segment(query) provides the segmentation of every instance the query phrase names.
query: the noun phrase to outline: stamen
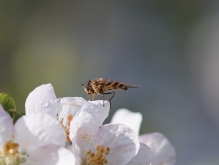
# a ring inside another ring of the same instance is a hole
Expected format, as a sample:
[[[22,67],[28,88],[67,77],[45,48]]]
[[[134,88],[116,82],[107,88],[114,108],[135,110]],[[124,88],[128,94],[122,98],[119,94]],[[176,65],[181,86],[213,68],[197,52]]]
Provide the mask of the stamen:
[[[105,145],[98,145],[96,148],[97,152],[96,150],[96,153],[95,153],[90,150],[87,151],[87,153],[85,163],[87,165],[102,165],[107,164],[108,160],[107,162],[107,159],[104,157],[109,154],[110,150],[110,148],[108,147],[103,146]]]
[[[60,119],[60,123],[65,131],[66,133],[66,142],[70,143],[71,141],[69,136],[70,132],[69,130],[70,128],[70,124],[73,119],[73,115],[71,113],[69,116],[68,114],[67,121],[67,126],[66,126],[63,124],[64,118],[62,118]]]
[[[2,149],[1,151],[0,149],[0,164],[15,165],[19,165],[20,163],[25,161],[24,157],[21,155],[20,154],[18,150],[19,146],[19,144],[15,142],[11,141],[9,141],[5,143]]]
[[[73,115],[71,113],[68,117],[68,127],[70,127],[70,122],[72,121],[73,117]]]

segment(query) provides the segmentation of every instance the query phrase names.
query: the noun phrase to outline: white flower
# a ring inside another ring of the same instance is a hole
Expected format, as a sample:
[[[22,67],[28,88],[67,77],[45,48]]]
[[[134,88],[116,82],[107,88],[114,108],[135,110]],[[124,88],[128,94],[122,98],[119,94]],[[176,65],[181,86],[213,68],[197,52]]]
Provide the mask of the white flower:
[[[122,123],[128,126],[132,129],[138,134],[139,134],[140,127],[142,120],[142,114],[138,112],[132,112],[125,109],[118,109],[120,110],[116,111],[111,120],[111,123]]]
[[[101,126],[103,122],[107,117],[109,113],[109,106],[110,108],[109,102],[105,101],[105,106],[103,106],[103,102],[99,100],[97,101],[87,101],[84,99],[80,97],[63,97],[65,98],[60,98],[59,103],[60,104],[58,118],[66,132],[67,138],[67,142],[70,142],[69,133],[70,128],[70,124],[72,120],[77,120],[77,118],[75,119],[76,113],[77,115],[81,112],[87,112],[91,114],[96,119],[94,119],[97,124],[98,122],[98,126]],[[74,130],[76,131],[77,129],[75,126]]]
[[[48,113],[54,117],[56,117],[58,110],[59,105],[58,101],[54,92],[54,90],[51,84],[44,84],[34,89],[28,96],[25,103],[25,107],[26,115],[28,115],[32,113],[40,111]]]
[[[14,127],[4,116],[0,118],[0,122],[9,125],[9,131],[7,126],[3,125],[2,130],[0,127],[0,133],[4,132],[5,136],[0,137],[0,147],[5,145],[7,139],[11,139],[14,134],[16,143],[21,150],[28,154],[25,164],[36,165],[40,164],[53,165],[66,165],[70,164],[79,165],[102,165],[106,164],[131,165],[153,165],[175,165],[175,150],[167,139],[161,133],[146,134],[139,137],[139,131],[143,116],[139,113],[134,113],[125,109],[118,110],[111,121],[118,124],[109,124],[103,125],[104,120],[106,119],[109,113],[110,105],[108,101],[104,102],[105,107],[102,100],[92,101],[87,101],[80,97],[66,97],[57,99],[51,84],[46,84],[38,87],[31,92],[27,98],[25,105],[27,115],[18,120]],[[66,146],[69,149],[64,148],[66,141],[72,145]],[[0,159],[1,162],[1,154]]]
[[[95,118],[96,122],[98,122],[101,126],[103,122],[107,117],[109,113],[109,106],[110,108],[109,102],[105,101],[104,106],[102,100],[92,101],[87,101],[84,99],[80,97],[62,97],[64,98],[60,98],[59,103],[60,101],[59,114],[59,120],[63,120],[63,123],[65,126],[68,121],[67,119],[71,114],[74,119],[74,116],[78,113],[82,111],[85,111],[92,114]]]
[[[90,110],[96,118],[95,120],[99,120],[100,126],[108,115],[109,111],[109,104],[110,103],[106,102],[104,108],[102,101],[93,101],[89,102],[84,99],[80,97],[66,97],[58,99],[57,99],[53,88],[51,84],[44,84],[34,89],[28,96],[26,100],[25,105],[26,115],[28,115],[37,112],[41,111],[39,112],[47,113],[53,116],[53,117],[57,118],[57,114],[58,114],[58,118],[64,129],[66,133],[67,138],[66,141],[70,143],[69,134],[69,128],[71,120],[72,120],[77,112],[86,110],[86,111]]]
[[[59,100],[60,104],[59,119],[65,129],[68,136],[68,140],[72,143],[71,147],[67,147],[73,152],[78,155],[79,161],[83,164],[89,165],[98,164],[117,164],[121,165],[125,164],[129,165],[136,164],[149,165],[151,164],[152,156],[150,148],[146,145],[139,142],[138,138],[138,134],[131,129],[125,125],[121,124],[114,124],[102,125],[104,121],[108,115],[110,106],[109,102],[105,101],[105,106],[103,106],[102,100],[94,101],[87,101],[82,98],[78,97],[66,97]],[[138,122],[133,128],[137,132],[139,131],[140,125],[142,118],[141,113],[136,113],[135,118]],[[126,115],[122,115],[127,119],[133,120],[133,116]]]
[[[138,152],[136,156],[131,159],[126,165],[151,165],[152,163],[152,154],[151,150],[146,144],[142,143],[140,143],[140,147]]]
[[[0,148],[2,148],[5,143],[10,139],[11,139],[14,132],[13,124],[12,120],[10,116],[7,112],[5,112],[1,104],[0,105]]]
[[[165,136],[164,136],[160,133],[153,133],[149,134],[145,134],[140,136],[139,138],[140,142],[146,144],[151,149],[152,153],[152,165],[161,165],[159,164],[166,165],[174,165],[175,163],[175,161],[176,153],[174,148]],[[137,133],[139,132],[140,126],[142,119],[141,114],[137,112],[137,113],[132,112],[126,109],[119,109],[115,114],[112,119],[112,123],[124,123],[131,128]]]
[[[139,142],[137,134],[127,126],[122,124],[110,124],[99,126],[100,124],[92,114],[86,111],[80,111],[75,117],[72,121],[70,127],[70,138],[75,151],[80,155],[82,164],[91,165],[95,165],[114,164],[123,165],[130,161],[137,153],[139,149]]]
[[[155,132],[155,133],[144,134],[139,136],[139,138],[140,142],[144,143],[151,148],[152,152],[153,165],[161,165],[159,164],[166,165],[173,165],[175,164],[175,160],[176,154],[175,150],[169,141],[165,136],[160,133]]]
[[[140,145],[138,137],[135,132],[125,125],[121,124],[112,124],[102,125],[109,113],[110,105],[108,101],[105,101],[104,106],[102,100],[94,101],[87,101],[82,98],[78,97],[67,97],[60,99],[60,108],[59,119],[66,130],[69,136],[69,140],[72,144],[69,149],[77,155],[78,161],[85,165],[93,165],[116,164],[121,165],[125,164],[131,160],[137,153],[139,149]]]
[[[43,165],[41,164],[52,165],[73,164],[75,161],[75,157],[71,152],[64,148],[65,142],[65,133],[60,124],[57,120],[48,114],[40,112],[31,114],[27,116],[24,116],[19,119],[13,127],[13,124],[11,118],[4,110],[0,104],[0,125],[1,123],[0,132],[0,164],[7,165],[18,165],[22,163],[30,165]]]

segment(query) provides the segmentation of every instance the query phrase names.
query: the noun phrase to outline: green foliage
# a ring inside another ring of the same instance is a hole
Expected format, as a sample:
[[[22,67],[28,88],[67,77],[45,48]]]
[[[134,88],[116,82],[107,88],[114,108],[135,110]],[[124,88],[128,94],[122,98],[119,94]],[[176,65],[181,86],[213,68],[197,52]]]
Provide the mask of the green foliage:
[[[12,119],[13,123],[15,123],[20,117],[24,115],[24,113],[18,114],[16,111],[16,107],[14,99],[8,94],[6,93],[0,93],[0,104],[3,106],[4,110],[8,112]]]
[[[0,93],[0,102],[5,110],[8,111],[16,111],[16,107],[14,99],[8,94],[6,93]]]

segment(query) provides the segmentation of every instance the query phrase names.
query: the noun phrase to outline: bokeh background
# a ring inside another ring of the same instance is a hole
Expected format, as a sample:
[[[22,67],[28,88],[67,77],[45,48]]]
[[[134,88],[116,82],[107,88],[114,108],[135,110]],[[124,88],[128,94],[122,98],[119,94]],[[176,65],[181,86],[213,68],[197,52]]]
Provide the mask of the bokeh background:
[[[131,89],[126,92],[118,91],[113,100],[110,115],[106,122],[109,122],[112,115],[118,108],[127,108],[133,111],[140,111],[143,115],[143,122],[141,128],[141,133],[152,132],[161,132],[169,139],[176,149],[177,153],[177,165],[219,165],[219,6],[218,1],[208,0],[171,0],[165,1],[161,0],[109,1],[64,1],[21,0],[17,1],[0,1],[0,91],[9,93],[15,99],[18,112],[24,112],[24,105],[27,95],[36,87],[45,83],[52,83],[56,93],[57,97],[74,96],[87,97],[81,86],[86,80],[103,77],[142,85],[140,89]]]

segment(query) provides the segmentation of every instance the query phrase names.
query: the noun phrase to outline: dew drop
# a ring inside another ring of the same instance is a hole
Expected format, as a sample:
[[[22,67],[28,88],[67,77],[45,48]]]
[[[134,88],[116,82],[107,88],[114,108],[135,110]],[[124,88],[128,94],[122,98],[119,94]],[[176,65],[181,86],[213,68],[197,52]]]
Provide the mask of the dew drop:
[[[47,107],[48,106],[48,102],[44,101],[40,104],[44,107]]]

